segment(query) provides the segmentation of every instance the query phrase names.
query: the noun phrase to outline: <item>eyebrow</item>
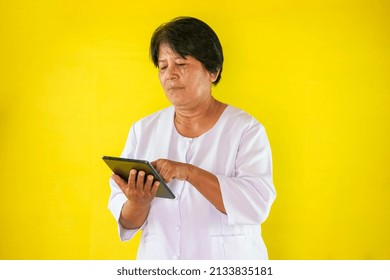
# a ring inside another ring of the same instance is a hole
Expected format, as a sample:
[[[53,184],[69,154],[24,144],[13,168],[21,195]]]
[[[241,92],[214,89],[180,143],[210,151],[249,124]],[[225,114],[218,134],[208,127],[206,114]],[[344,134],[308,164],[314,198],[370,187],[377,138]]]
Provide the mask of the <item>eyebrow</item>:
[[[187,58],[185,57],[180,56],[177,56],[173,58],[176,59],[182,59],[187,60]],[[159,58],[158,63],[162,62],[166,62],[168,60],[164,59],[160,59]]]

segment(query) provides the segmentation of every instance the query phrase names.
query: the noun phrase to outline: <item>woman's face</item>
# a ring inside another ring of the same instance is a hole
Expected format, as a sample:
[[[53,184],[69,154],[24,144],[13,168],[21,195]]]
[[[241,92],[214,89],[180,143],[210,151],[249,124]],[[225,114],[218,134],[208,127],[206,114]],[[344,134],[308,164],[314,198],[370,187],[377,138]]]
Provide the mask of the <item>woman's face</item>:
[[[191,56],[182,57],[176,53],[166,44],[161,44],[159,48],[158,66],[159,70],[159,79],[167,97],[172,104],[177,108],[190,109],[200,105],[204,102],[208,101],[211,95],[211,90],[212,82],[216,80],[218,73],[214,74],[209,72],[200,61]]]

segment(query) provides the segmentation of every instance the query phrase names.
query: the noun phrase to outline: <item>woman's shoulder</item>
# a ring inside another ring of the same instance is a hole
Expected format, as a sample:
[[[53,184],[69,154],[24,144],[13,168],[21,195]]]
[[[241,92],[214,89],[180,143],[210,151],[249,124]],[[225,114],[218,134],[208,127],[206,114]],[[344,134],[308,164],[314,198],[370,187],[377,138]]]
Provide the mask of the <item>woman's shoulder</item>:
[[[258,126],[262,126],[260,122],[253,116],[245,111],[237,107],[230,105],[229,104],[225,110],[224,115],[226,119],[226,121],[230,123],[234,123],[241,127],[246,126],[251,126],[255,125]]]
[[[226,110],[227,115],[230,117],[236,118],[236,117],[240,118],[247,119],[251,118],[251,115],[245,111],[239,108],[232,105],[228,105],[225,110]]]

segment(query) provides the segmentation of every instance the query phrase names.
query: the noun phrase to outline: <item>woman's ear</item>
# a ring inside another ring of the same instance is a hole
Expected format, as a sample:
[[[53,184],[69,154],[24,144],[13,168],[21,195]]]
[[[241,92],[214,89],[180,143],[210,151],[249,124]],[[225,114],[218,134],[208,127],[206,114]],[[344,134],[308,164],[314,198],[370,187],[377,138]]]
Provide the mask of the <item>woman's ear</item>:
[[[219,75],[220,71],[221,70],[217,70],[215,73],[209,72],[210,74],[210,79],[213,84],[217,79]]]

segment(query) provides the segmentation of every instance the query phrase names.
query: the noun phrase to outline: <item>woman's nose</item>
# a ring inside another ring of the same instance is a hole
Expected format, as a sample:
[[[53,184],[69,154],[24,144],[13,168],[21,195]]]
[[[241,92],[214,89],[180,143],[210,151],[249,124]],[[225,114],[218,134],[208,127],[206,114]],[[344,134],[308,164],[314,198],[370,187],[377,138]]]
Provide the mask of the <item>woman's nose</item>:
[[[178,78],[177,67],[174,65],[170,66],[168,66],[167,69],[167,79],[170,80],[176,79]]]

